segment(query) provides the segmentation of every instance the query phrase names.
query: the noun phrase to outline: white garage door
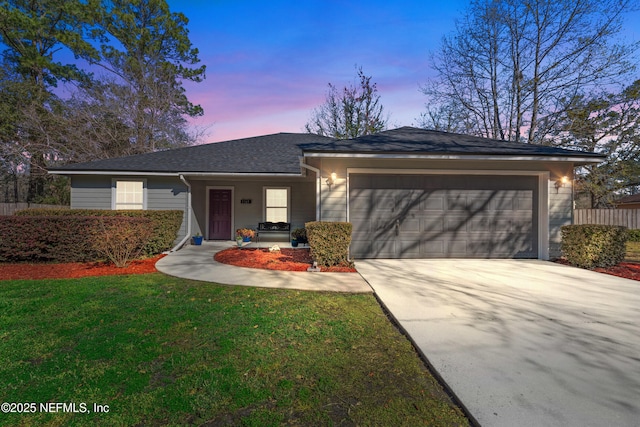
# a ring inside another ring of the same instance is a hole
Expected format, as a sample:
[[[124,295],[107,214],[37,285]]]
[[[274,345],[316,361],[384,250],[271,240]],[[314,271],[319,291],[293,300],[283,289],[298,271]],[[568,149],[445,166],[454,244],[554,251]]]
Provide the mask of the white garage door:
[[[538,258],[537,231],[538,179],[534,176],[425,175],[394,175],[350,174],[349,219],[353,226],[351,253],[354,258],[432,258],[445,257],[478,258]]]

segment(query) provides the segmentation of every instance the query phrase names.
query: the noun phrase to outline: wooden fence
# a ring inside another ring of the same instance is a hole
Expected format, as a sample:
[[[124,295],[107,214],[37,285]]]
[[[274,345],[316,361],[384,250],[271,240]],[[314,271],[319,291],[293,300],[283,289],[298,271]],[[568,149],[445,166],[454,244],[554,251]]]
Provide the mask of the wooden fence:
[[[22,203],[0,203],[0,215],[13,215],[14,211],[30,208],[44,208],[46,209],[69,208],[69,206],[50,205],[46,204]]]
[[[574,212],[574,224],[590,224],[613,225],[617,225],[624,226],[630,229],[640,229],[640,209],[576,209]]]

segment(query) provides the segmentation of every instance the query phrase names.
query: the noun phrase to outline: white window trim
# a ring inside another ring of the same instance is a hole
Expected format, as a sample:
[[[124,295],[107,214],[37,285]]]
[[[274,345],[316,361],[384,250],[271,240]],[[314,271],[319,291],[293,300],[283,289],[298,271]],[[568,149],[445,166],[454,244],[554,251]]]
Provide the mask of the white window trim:
[[[291,223],[291,187],[279,186],[263,186],[263,206],[262,210],[263,222],[267,221],[266,220],[267,199],[266,195],[267,189],[283,189],[287,190],[287,218],[286,222]]]
[[[148,195],[147,186],[147,178],[141,178],[138,179],[134,178],[112,178],[111,209],[116,211],[117,193],[117,182],[121,181],[138,182],[142,182],[143,186],[143,206],[142,210],[147,210],[147,193]]]

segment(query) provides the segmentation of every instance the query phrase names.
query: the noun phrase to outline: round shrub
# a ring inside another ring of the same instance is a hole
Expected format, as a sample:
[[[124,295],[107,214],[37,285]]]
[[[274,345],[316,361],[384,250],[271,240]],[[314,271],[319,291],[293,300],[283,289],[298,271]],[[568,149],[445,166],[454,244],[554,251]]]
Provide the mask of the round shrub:
[[[627,227],[602,225],[571,225],[562,227],[562,252],[570,264],[578,267],[591,269],[598,267],[611,267],[621,262],[625,258],[626,252]]]

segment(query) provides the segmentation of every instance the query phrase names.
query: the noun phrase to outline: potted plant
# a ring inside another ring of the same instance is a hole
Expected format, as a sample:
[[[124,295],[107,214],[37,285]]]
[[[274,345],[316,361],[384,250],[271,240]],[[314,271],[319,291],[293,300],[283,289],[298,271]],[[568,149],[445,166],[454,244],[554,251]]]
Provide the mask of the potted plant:
[[[304,244],[308,243],[307,238],[306,232],[306,228],[297,228],[292,231],[292,245],[292,246],[296,247],[298,243],[299,244]],[[296,245],[293,244],[293,240],[297,241],[296,242]]]
[[[291,242],[291,246],[295,248],[296,247],[298,247],[298,241],[295,237],[293,238],[292,238]]]
[[[243,240],[242,236],[238,235],[236,237],[236,242],[238,247],[241,247],[243,242]]]
[[[255,235],[255,231],[251,229],[245,228],[241,228],[236,231],[236,236],[240,236],[244,242],[250,242],[251,240]]]
[[[199,233],[195,234],[197,235],[192,236],[193,241],[194,245],[202,245],[203,240],[203,236]]]

